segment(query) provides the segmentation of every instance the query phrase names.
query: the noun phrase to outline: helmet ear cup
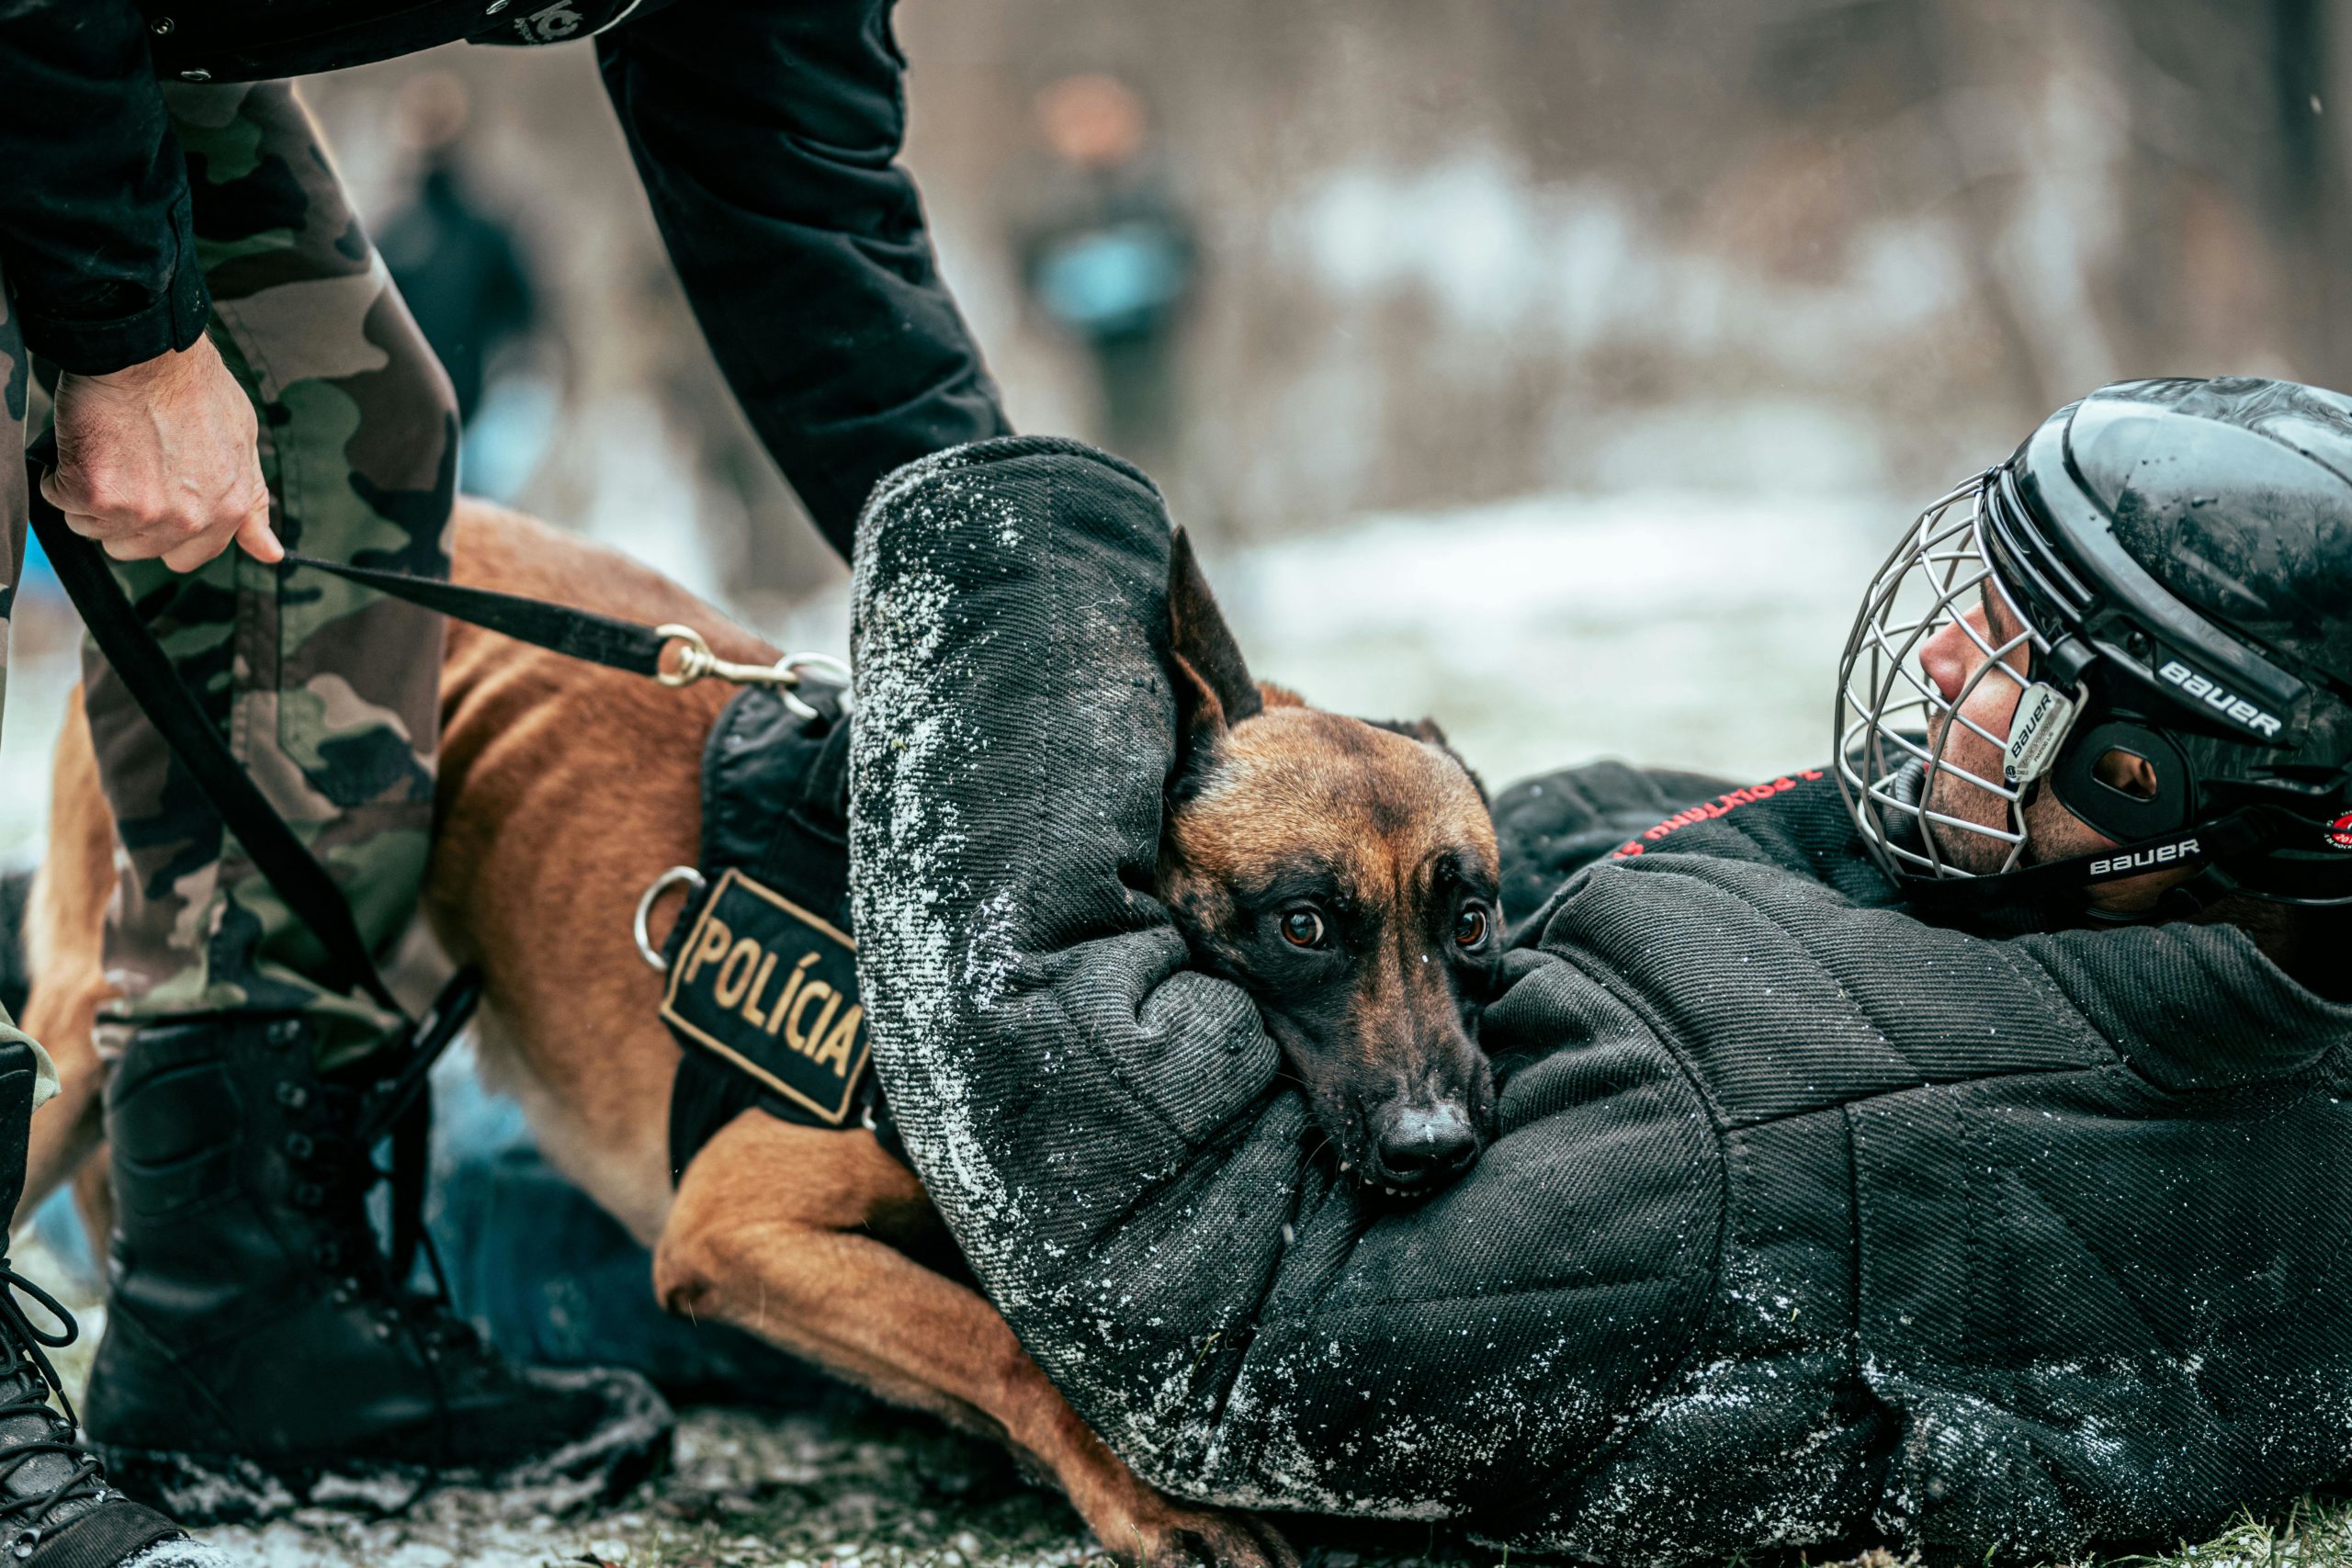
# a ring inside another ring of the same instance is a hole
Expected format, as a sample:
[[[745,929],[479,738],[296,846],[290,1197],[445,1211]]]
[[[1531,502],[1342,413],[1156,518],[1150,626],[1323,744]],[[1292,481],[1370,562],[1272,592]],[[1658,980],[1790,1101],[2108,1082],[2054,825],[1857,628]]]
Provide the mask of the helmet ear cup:
[[[2180,830],[2194,820],[2195,793],[2188,761],[2176,742],[2162,732],[2128,719],[2109,719],[2073,735],[2048,777],[2058,801],[2094,829],[2117,841],[2128,843]]]

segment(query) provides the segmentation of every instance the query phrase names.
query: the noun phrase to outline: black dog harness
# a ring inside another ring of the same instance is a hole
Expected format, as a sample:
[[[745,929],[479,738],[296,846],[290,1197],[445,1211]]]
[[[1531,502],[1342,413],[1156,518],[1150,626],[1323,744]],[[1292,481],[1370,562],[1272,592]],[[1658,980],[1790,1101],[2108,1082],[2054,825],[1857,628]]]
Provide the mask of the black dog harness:
[[[850,926],[846,832],[848,730],[838,688],[810,680],[797,694],[815,716],[796,716],[781,693],[747,688],[724,707],[705,745],[702,779],[703,821],[699,876],[662,951],[666,964],[661,1016],[684,1050],[672,1090],[669,1134],[673,1183],[709,1139],[742,1111],[755,1107],[787,1122],[830,1128],[863,1123],[899,1158],[905,1159],[872,1066]]]

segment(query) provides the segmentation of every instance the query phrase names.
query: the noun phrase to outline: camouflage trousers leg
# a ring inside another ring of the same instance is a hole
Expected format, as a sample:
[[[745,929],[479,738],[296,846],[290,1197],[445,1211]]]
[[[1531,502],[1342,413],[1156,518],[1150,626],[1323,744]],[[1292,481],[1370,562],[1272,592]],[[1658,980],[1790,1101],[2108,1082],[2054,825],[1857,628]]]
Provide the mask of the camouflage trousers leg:
[[[0,276],[0,721],[4,721],[10,614],[22,573],[28,521],[27,471],[21,457],[29,382],[29,367],[19,327],[6,291],[5,276]],[[35,1103],[55,1092],[56,1074],[44,1051],[16,1029],[5,1007],[0,1007],[0,1048],[19,1042],[32,1044],[41,1078]],[[0,1171],[0,1190],[21,1179],[22,1171]],[[8,1224],[8,1215],[0,1214],[0,1227]]]
[[[311,122],[288,85],[164,85],[166,103],[187,158],[198,258],[215,301],[207,332],[255,406],[275,525],[288,547],[349,561],[447,576],[458,427],[449,384],[357,221]],[[266,795],[342,884],[365,937],[380,955],[399,941],[415,909],[429,847],[443,630],[439,617],[315,571],[281,575],[233,548],[194,574],[175,574],[157,562],[116,563],[120,580]],[[102,1043],[130,1026],[197,1012],[295,1010],[306,1015],[322,1067],[341,1066],[376,1048],[393,1021],[366,999],[317,983],[323,951],[256,870],[103,660],[85,653],[85,697],[103,781],[126,853],[107,935],[107,964],[124,993],[101,1023]]]

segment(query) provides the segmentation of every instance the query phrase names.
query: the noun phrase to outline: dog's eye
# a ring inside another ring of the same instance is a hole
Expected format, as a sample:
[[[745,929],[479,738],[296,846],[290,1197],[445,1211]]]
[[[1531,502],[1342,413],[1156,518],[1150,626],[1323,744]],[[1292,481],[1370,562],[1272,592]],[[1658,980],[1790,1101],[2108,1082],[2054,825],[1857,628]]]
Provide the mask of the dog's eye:
[[[1321,945],[1325,936],[1325,925],[1319,914],[1309,908],[1299,908],[1289,911],[1281,918],[1280,928],[1285,941],[1297,947],[1311,948]]]
[[[1454,941],[1463,948],[1474,948],[1485,942],[1488,926],[1487,918],[1484,910],[1475,907],[1464,907],[1457,916],[1454,931]]]

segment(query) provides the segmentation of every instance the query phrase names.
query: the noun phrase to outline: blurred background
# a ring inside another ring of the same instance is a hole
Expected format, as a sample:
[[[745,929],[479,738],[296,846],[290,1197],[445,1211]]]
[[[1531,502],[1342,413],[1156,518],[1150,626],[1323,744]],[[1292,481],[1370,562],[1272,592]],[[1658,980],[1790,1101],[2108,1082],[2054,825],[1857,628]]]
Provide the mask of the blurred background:
[[[947,274],[1023,429],[1080,434],[1142,461],[1195,531],[1257,672],[1371,716],[1434,714],[1491,782],[1604,753],[1758,777],[1826,751],[1832,663],[1868,570],[1919,505],[2008,449],[2049,410],[2109,378],[2249,371],[2352,385],[2343,190],[2352,122],[2352,6],[2316,0],[905,0],[898,28],[912,63],[910,146]],[[311,81],[305,89],[414,309],[450,362],[469,418],[465,483],[643,557],[790,646],[842,650],[844,570],[817,539],[730,402],[674,283],[585,49],[455,49]],[[42,760],[73,671],[71,614],[35,580],[20,612],[0,763],[0,860],[28,860],[47,795]]]

